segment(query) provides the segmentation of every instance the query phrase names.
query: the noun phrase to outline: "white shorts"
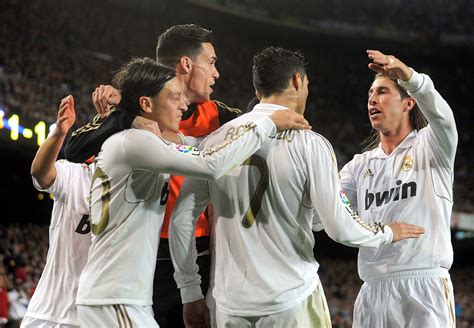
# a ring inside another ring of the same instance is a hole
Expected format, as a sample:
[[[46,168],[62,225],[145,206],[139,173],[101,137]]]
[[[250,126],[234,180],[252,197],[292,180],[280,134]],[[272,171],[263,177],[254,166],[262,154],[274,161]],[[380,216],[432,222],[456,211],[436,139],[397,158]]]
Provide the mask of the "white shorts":
[[[357,297],[354,308],[353,323],[353,328],[390,327],[390,328],[403,327],[422,328],[420,327],[446,328],[455,327],[454,299],[453,288],[450,278],[430,277],[405,277],[401,279],[395,279],[376,282],[364,283]]]
[[[309,297],[299,304],[287,310],[270,315],[247,317],[233,316],[222,313],[217,308],[216,315],[217,327],[229,327],[242,328],[247,327],[264,328],[268,327],[279,328],[297,328],[301,327],[310,328],[331,328],[331,321],[327,302],[320,282],[314,292]]]
[[[159,326],[155,320],[153,314],[152,306],[126,305],[118,305],[91,306],[87,305],[78,305],[77,310],[81,328],[89,328],[106,327],[110,328],[117,327],[125,328],[140,327],[159,328]]]
[[[79,328],[79,325],[76,325],[64,324],[51,321],[25,316],[22,320],[20,327],[21,328]]]

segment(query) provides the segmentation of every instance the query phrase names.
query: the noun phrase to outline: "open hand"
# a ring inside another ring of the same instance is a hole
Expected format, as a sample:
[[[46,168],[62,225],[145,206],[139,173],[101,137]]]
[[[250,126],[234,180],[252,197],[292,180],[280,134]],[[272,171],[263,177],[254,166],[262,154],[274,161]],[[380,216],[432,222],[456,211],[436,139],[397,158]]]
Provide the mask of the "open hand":
[[[68,96],[62,99],[60,104],[56,122],[57,126],[56,129],[62,135],[66,135],[69,130],[75,122],[76,117],[74,105],[74,99],[72,95],[68,95]]]
[[[423,233],[424,235],[425,230],[424,228],[409,224],[405,223],[395,222],[387,225],[392,229],[393,234],[393,238],[392,243],[395,242],[405,239],[410,238],[419,238]]]
[[[368,57],[374,62],[368,64],[368,67],[372,70],[379,73],[385,74],[394,79],[399,79],[403,81],[409,80],[412,74],[412,70],[406,65],[396,57],[392,55],[386,55],[381,52],[377,50],[367,50]]]

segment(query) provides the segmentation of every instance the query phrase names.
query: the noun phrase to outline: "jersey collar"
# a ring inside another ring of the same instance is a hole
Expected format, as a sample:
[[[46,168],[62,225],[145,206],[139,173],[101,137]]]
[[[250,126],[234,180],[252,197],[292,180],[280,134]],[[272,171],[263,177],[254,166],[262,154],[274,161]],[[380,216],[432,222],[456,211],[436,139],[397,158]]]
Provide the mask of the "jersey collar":
[[[397,153],[401,150],[409,148],[413,145],[416,139],[417,134],[417,130],[415,129],[410,133],[405,137],[405,138],[395,149],[392,153],[392,154],[396,154]],[[371,158],[385,158],[390,157],[385,154],[385,153],[382,147],[381,143],[379,143],[378,147],[371,152]]]
[[[289,108],[280,105],[267,103],[260,103],[256,105],[255,105],[252,111],[269,110],[273,111],[278,110],[288,109]]]

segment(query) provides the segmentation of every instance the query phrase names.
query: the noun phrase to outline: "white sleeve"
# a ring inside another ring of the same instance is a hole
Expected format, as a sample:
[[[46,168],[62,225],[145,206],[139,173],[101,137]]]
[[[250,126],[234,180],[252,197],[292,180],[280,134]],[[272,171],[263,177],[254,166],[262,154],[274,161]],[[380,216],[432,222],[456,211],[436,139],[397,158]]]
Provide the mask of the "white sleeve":
[[[54,182],[49,188],[45,189],[42,188],[34,177],[32,176],[33,184],[37,190],[51,193],[56,201],[67,203],[70,208],[80,213],[89,213],[89,205],[88,198],[90,186],[90,181],[89,168],[86,164],[73,163],[63,160],[59,160],[54,163],[57,174]]]
[[[430,140],[430,144],[440,159],[448,159],[452,167],[454,160],[458,139],[457,131],[453,113],[449,105],[436,90],[432,81],[428,75],[417,73],[414,69],[411,78],[407,81],[398,81],[401,86],[406,89],[410,96],[414,98],[423,114],[426,118],[429,124],[427,128]]]
[[[331,146],[328,141],[321,137],[314,135],[311,139],[307,140],[307,149],[305,150],[308,175],[308,187],[313,206],[316,210],[325,230],[329,237],[338,242],[353,247],[377,247],[382,244],[390,244],[393,237],[390,227],[386,226],[381,223],[366,223],[353,211],[347,198],[341,188],[337,171],[337,164],[334,153]]]
[[[341,186],[349,201],[353,209],[358,207],[357,196],[357,188],[355,180],[353,175],[351,161],[344,166],[339,173]]]
[[[196,263],[197,257],[197,252],[194,234],[196,221],[204,210],[208,204],[210,196],[208,190],[208,182],[204,180],[185,178],[171,216],[170,221],[169,240],[171,257],[175,271],[174,278],[180,291],[183,304],[192,302],[204,298],[200,286],[201,282],[201,278],[198,272],[199,268]]]
[[[168,143],[147,131],[130,134],[124,141],[130,144],[122,146],[126,151],[126,159],[131,167],[152,170],[158,170],[162,173],[167,173],[204,179],[217,179],[237,165],[239,165],[259,148],[268,137],[275,134],[276,128],[270,117],[264,116],[253,122],[246,123],[241,133],[230,140],[201,151],[193,147]]]

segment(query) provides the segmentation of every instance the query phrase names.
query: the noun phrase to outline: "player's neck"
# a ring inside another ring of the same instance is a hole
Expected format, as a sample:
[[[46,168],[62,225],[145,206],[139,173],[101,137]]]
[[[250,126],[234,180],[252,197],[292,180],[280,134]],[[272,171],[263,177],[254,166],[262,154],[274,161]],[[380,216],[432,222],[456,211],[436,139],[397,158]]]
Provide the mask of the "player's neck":
[[[260,103],[266,103],[278,105],[285,107],[286,107],[292,110],[296,110],[298,107],[298,102],[296,97],[293,97],[285,92],[277,94],[268,96],[269,97],[262,97],[260,101]]]
[[[406,137],[410,134],[412,130],[405,130],[395,133],[386,133],[380,132],[380,139],[382,147],[386,155],[390,155]]]

